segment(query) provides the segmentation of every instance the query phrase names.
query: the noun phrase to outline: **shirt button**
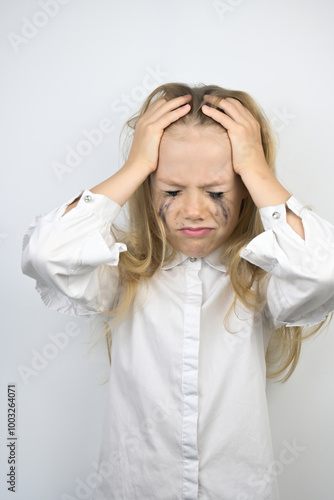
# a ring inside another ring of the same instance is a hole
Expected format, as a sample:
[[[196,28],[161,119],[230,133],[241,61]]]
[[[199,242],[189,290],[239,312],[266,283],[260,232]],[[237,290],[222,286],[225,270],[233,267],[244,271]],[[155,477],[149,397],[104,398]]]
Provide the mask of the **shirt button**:
[[[197,259],[198,258],[190,257],[190,260],[191,262],[195,262]]]
[[[279,219],[280,217],[280,213],[276,211],[274,213],[273,211],[272,217],[275,219]]]
[[[90,203],[92,201],[92,197],[90,195],[86,195],[84,198],[84,200],[86,203]]]

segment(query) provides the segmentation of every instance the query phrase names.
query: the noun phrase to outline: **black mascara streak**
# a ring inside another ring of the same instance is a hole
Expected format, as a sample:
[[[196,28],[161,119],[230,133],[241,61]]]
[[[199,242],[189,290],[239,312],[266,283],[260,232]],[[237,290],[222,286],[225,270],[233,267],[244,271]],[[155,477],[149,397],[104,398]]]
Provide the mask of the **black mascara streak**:
[[[165,204],[166,205],[161,206],[159,210],[159,216],[162,220],[164,224],[168,231],[169,231],[169,229],[166,220],[166,214],[172,202],[171,200],[170,202]]]
[[[225,224],[227,223],[229,215],[230,215],[230,210],[226,205],[223,199],[214,199],[213,200],[218,207],[220,208],[222,216],[225,218]]]

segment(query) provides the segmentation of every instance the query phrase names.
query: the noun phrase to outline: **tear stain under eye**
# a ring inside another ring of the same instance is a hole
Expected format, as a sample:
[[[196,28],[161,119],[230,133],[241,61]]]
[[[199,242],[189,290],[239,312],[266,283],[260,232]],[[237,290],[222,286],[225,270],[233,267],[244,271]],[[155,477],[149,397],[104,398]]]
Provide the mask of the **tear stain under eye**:
[[[222,199],[216,198],[218,199],[213,199],[214,202],[220,210],[222,215],[225,220],[225,224],[226,224],[230,215],[230,209],[226,204],[224,200]],[[218,214],[219,213],[215,214],[218,215]]]
[[[166,215],[169,208],[173,201],[169,201],[169,202],[161,206],[158,213],[159,216],[162,220],[164,224],[168,231],[169,231],[169,228],[166,221]]]

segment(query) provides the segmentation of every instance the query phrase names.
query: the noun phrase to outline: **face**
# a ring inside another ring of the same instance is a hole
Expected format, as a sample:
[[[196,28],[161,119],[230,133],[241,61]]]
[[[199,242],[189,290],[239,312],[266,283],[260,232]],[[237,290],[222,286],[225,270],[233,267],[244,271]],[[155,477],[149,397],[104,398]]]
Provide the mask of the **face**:
[[[232,165],[232,152],[228,136],[223,128],[179,125],[175,125],[164,133],[160,143],[159,160],[157,169],[151,176],[151,185],[153,201],[155,207],[164,224],[168,241],[178,250],[188,256],[195,257],[204,257],[215,250],[227,241],[237,224],[242,200],[248,193],[240,177],[234,171]]]

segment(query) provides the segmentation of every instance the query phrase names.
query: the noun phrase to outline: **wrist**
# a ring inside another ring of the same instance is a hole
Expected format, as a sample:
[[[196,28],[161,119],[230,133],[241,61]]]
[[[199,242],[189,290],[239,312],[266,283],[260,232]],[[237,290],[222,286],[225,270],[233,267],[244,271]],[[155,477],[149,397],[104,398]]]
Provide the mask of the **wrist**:
[[[240,174],[242,180],[258,209],[268,206],[275,206],[286,202],[291,195],[281,184],[266,162],[262,162],[254,166],[243,169]]]
[[[124,164],[122,168],[123,169],[127,171],[133,171],[142,176],[143,176],[143,180],[151,174],[154,170],[149,165],[144,162],[142,162],[139,160],[128,158],[128,159]]]
[[[243,165],[238,167],[237,173],[243,179],[249,176],[255,175],[262,176],[269,176],[275,177],[274,173],[271,170],[264,156],[263,158],[257,158],[254,160],[250,161]]]
[[[146,178],[150,175],[150,170],[146,165],[142,163],[137,160],[127,160],[124,164],[120,171],[121,175],[132,181],[139,185],[138,186],[144,182]]]

